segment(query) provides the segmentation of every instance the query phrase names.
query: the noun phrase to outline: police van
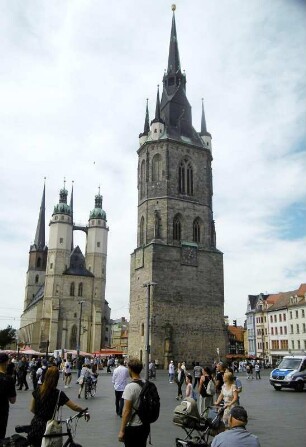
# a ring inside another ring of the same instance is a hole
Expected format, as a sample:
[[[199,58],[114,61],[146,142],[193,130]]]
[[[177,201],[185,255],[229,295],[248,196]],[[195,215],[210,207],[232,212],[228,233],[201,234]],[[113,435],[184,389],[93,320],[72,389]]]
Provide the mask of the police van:
[[[272,371],[270,375],[270,383],[274,388],[274,389],[279,391],[283,388],[292,388],[298,391],[302,392],[306,383],[306,355],[290,355],[285,356],[277,368]]]

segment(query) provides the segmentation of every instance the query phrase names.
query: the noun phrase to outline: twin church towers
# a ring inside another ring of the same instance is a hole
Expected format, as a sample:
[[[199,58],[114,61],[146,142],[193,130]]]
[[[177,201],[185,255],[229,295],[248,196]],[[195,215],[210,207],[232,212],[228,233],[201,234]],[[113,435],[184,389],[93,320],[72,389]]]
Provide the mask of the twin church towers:
[[[150,284],[150,324],[149,331],[151,351],[150,356],[165,367],[170,360],[191,362],[196,360],[209,362],[225,353],[224,316],[223,256],[216,246],[216,237],[212,205],[213,188],[212,183],[212,157],[211,134],[207,131],[203,105],[200,133],[193,128],[191,108],[186,95],[186,75],[181,69],[174,11],[173,12],[168,62],[168,67],[164,74],[162,95],[157,91],[155,118],[150,123],[147,103],[144,130],[139,136],[138,163],[138,203],[137,246],[131,256],[130,275],[130,297],[129,354],[143,358],[146,347],[146,310],[148,295],[144,286]],[[103,346],[103,323],[104,315],[107,244],[108,228],[100,194],[96,196],[95,210],[91,213],[87,226],[82,230],[87,233],[85,258],[78,247],[73,248],[73,232],[74,228],[72,210],[67,204],[65,187],[60,194],[60,202],[51,218],[48,250],[39,243],[39,228],[36,233],[35,245],[31,247],[26,292],[23,330],[26,330],[30,310],[33,306],[42,317],[36,324],[41,339],[48,339],[52,349],[75,345],[78,337],[78,330],[75,320],[78,314],[79,290],[80,284],[82,295],[90,302],[84,308],[87,320],[87,336],[82,338],[81,350],[96,350]],[[38,256],[42,260],[37,271]],[[40,313],[35,302],[40,303]],[[74,296],[70,291],[74,286]]]

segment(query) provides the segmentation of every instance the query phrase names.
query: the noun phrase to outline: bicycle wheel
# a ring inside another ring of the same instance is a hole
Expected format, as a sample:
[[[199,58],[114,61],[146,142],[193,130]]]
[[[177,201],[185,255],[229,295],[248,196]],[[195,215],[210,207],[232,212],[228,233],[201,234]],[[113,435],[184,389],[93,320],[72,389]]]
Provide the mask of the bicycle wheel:
[[[86,382],[85,384],[85,388],[84,395],[85,399],[88,399],[89,393],[89,386]]]
[[[96,383],[93,383],[91,387],[91,396],[94,397],[96,393]]]

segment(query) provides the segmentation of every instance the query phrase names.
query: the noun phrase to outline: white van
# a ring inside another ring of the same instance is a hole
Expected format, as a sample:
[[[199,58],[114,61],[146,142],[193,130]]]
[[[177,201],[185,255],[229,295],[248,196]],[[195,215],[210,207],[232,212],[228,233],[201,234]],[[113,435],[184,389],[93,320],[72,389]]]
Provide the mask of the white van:
[[[270,375],[270,383],[274,388],[274,389],[279,391],[282,388],[292,388],[298,391],[302,392],[306,383],[306,355],[290,355],[285,356],[277,368],[272,371]]]

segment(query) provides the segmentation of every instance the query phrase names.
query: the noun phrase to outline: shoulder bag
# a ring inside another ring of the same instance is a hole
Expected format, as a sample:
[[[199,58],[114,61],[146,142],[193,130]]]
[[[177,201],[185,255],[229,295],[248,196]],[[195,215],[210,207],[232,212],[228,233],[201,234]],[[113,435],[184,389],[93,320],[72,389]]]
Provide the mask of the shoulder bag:
[[[57,401],[54,409],[53,418],[47,421],[46,428],[42,441],[41,447],[62,447],[63,442],[62,433],[62,428],[61,421],[59,417],[59,404],[61,391],[59,391]],[[45,435],[52,435],[52,437],[46,437]]]

